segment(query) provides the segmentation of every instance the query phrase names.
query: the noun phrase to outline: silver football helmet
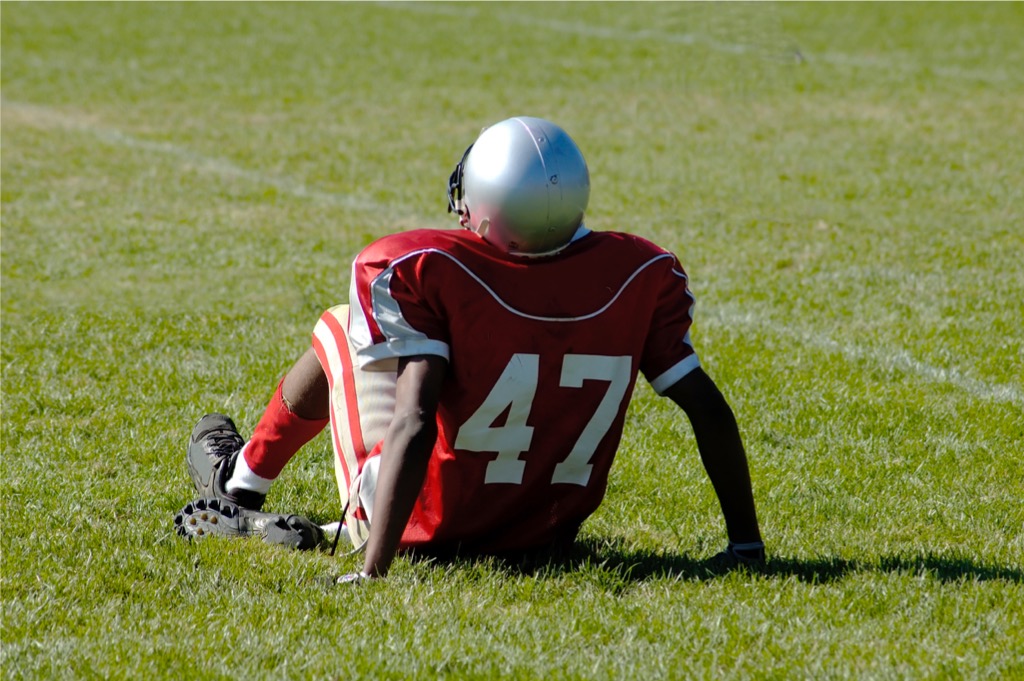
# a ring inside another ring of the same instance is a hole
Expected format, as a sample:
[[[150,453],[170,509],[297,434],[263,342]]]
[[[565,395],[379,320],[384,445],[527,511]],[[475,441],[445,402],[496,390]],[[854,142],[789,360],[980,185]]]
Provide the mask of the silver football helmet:
[[[567,245],[582,222],[589,201],[590,185],[588,169],[582,154],[573,140],[562,128],[547,120],[530,117],[514,117],[487,128],[467,150],[449,180],[449,211],[457,213],[462,224],[506,252],[524,255],[542,255],[554,253]]]

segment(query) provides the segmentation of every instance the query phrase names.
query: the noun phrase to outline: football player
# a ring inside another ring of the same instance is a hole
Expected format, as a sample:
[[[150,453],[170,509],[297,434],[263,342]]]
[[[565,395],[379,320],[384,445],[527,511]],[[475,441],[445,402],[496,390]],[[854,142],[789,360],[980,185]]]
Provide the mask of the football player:
[[[202,499],[189,505],[176,519],[182,534],[261,534],[268,540],[309,548],[322,540],[321,529],[299,517],[259,513],[269,486],[300,447],[329,425],[347,535],[366,552],[363,568],[343,581],[384,577],[398,551],[409,549],[508,552],[569,544],[603,499],[638,372],[684,411],[693,427],[699,452],[723,510],[729,542],[723,557],[737,561],[763,561],[764,555],[745,454],[732,409],[700,363],[690,338],[694,300],[677,257],[642,238],[624,233],[590,231],[583,223],[591,189],[587,165],[577,145],[561,127],[539,118],[514,117],[487,128],[465,153],[449,179],[449,207],[465,230],[411,230],[372,242],[353,262],[349,303],[326,311],[315,327],[310,350],[286,374],[247,443],[227,416],[212,414],[202,418],[191,436],[187,456],[191,477]]]

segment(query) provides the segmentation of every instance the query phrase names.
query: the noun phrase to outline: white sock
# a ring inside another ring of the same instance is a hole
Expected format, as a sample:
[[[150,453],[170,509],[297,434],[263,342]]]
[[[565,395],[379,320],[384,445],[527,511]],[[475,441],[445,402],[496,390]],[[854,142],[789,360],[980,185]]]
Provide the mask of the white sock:
[[[245,448],[243,448],[236,459],[234,469],[230,478],[227,482],[225,486],[227,492],[235,492],[241,490],[256,492],[265,495],[269,490],[274,480],[265,478],[258,475],[251,470],[246,461],[244,455]]]

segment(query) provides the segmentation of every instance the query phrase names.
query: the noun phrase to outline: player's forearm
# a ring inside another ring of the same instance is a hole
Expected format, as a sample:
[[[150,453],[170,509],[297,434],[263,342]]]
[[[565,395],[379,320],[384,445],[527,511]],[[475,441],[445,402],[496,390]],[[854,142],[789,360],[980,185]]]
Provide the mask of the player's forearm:
[[[395,556],[416,500],[423,486],[430,455],[437,436],[437,427],[433,419],[423,420],[418,414],[402,418],[396,417],[388,431],[382,451],[382,457],[374,504],[374,512],[364,565],[363,572],[372,577],[382,577],[386,575]]]
[[[730,541],[740,543],[761,541],[747,459],[736,421],[731,409],[723,399],[720,403],[707,406],[714,413],[693,421],[694,431],[702,461],[718,497],[724,516]]]

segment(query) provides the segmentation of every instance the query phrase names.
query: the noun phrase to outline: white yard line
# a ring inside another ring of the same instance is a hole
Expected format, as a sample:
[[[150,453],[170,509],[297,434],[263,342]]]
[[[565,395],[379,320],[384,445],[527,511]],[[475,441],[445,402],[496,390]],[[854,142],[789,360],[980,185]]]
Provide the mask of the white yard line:
[[[869,68],[908,73],[915,73],[927,70],[938,76],[949,79],[1002,83],[1019,79],[1005,69],[972,69],[953,64],[914,63],[898,56],[884,57],[849,54],[834,51],[808,52],[802,49],[790,35],[776,35],[777,44],[771,45],[769,39],[755,44],[738,41],[724,41],[699,33],[658,31],[650,29],[634,30],[575,21],[556,20],[540,16],[530,11],[528,3],[519,11],[494,12],[488,9],[488,16],[498,19],[503,25],[512,24],[574,36],[625,42],[645,42],[671,45],[700,46],[715,52],[738,55],[752,55],[767,59],[796,62],[820,62],[843,67]],[[450,5],[427,2],[396,2],[384,1],[377,4],[384,8],[444,16],[463,17],[480,16],[480,11],[469,4]],[[721,26],[729,21],[724,17]]]
[[[895,369],[917,377],[925,382],[952,385],[978,398],[1024,406],[1024,394],[1019,386],[987,382],[970,376],[962,369],[955,367],[944,368],[931,365],[916,358],[906,349],[837,341],[828,334],[812,328],[796,326],[779,322],[768,315],[755,314],[741,311],[732,306],[710,306],[703,308],[704,315],[727,326],[754,329],[794,341],[804,346],[819,350],[838,353],[847,360],[866,362],[885,369]]]
[[[5,99],[0,106],[4,114],[12,114],[36,127],[77,131],[85,133],[105,143],[179,159],[197,172],[229,178],[237,178],[258,185],[272,187],[283,193],[320,203],[347,209],[395,214],[394,206],[379,203],[358,195],[318,190],[295,180],[243,168],[226,159],[202,154],[186,147],[172,143],[151,141],[136,137],[109,126],[94,123],[85,117],[67,113],[50,107]]]
[[[617,27],[601,26],[575,21],[563,21],[540,17],[522,12],[493,12],[489,10],[487,15],[499,20],[504,24],[511,23],[570,35],[628,42],[653,42],[684,45],[700,45],[708,47],[715,51],[733,54],[746,54],[761,49],[752,45],[719,41],[704,35],[693,33],[669,33],[653,30],[630,30]],[[434,15],[460,17],[474,17],[480,14],[478,9],[466,4],[451,5],[417,2],[391,2],[386,0],[377,4],[387,9],[402,10]],[[780,44],[780,55],[786,52]]]

